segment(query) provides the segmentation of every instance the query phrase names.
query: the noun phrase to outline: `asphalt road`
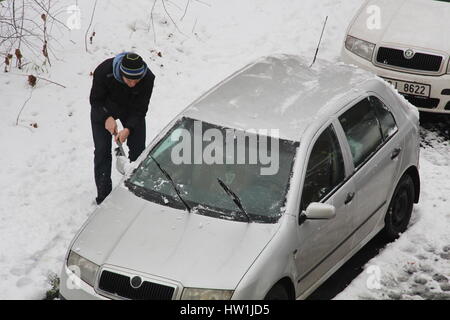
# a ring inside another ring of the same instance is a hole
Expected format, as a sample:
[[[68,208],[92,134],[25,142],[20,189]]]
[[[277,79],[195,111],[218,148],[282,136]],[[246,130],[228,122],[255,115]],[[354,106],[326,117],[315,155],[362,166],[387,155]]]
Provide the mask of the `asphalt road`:
[[[355,278],[363,271],[366,263],[378,254],[387,244],[382,237],[378,235],[375,237],[368,243],[332,276],[309,296],[308,300],[328,300],[333,298],[347,287],[351,282]],[[440,115],[428,113],[421,113],[420,117],[422,130],[429,130],[437,133],[445,139],[450,141],[450,115]],[[422,144],[427,144],[427,143],[422,136]]]

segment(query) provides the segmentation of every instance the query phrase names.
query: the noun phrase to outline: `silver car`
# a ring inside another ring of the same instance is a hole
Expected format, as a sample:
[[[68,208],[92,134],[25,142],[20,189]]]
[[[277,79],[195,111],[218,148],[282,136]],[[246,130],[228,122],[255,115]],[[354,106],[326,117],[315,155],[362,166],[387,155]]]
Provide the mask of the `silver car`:
[[[60,294],[66,299],[303,299],[311,293],[381,230],[390,239],[394,239],[407,229],[414,202],[418,203],[420,186],[418,167],[419,155],[418,111],[380,79],[355,67],[320,61],[312,67],[296,56],[280,55],[263,58],[241,69],[200,97],[176,117],[152,142],[101,206],[97,208],[72,241],[61,273]]]

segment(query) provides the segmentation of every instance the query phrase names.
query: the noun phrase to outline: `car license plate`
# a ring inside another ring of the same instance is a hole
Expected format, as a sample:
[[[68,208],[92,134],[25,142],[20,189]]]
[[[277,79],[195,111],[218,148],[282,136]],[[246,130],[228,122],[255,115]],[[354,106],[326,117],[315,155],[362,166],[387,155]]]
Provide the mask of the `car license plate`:
[[[417,96],[428,97],[430,97],[431,87],[430,85],[417,83],[407,82],[399,80],[386,78],[382,78],[386,81],[393,85],[399,92],[399,93]]]

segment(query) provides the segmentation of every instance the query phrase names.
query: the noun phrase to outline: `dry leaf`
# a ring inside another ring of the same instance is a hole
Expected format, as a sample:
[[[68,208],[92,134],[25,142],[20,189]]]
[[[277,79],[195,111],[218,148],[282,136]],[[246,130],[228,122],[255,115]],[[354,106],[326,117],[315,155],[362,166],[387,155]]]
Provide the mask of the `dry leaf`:
[[[23,57],[20,50],[20,49],[16,49],[15,52],[15,54],[18,60],[19,58],[19,60]]]
[[[17,65],[19,69],[22,69],[22,59],[23,57],[21,53],[20,49],[16,49],[15,52],[15,54],[17,58]]]
[[[36,84],[37,78],[35,76],[31,75],[29,75],[28,78],[28,82],[31,87],[34,87]]]

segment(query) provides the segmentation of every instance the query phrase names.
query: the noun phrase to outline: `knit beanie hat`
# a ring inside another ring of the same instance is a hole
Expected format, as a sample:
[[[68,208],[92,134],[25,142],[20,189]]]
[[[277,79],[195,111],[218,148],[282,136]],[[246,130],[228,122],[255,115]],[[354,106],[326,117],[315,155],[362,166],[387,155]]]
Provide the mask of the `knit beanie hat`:
[[[142,58],[138,55],[134,53],[127,53],[123,58],[120,65],[120,71],[121,75],[128,79],[141,79],[145,76],[147,69],[146,65]]]

